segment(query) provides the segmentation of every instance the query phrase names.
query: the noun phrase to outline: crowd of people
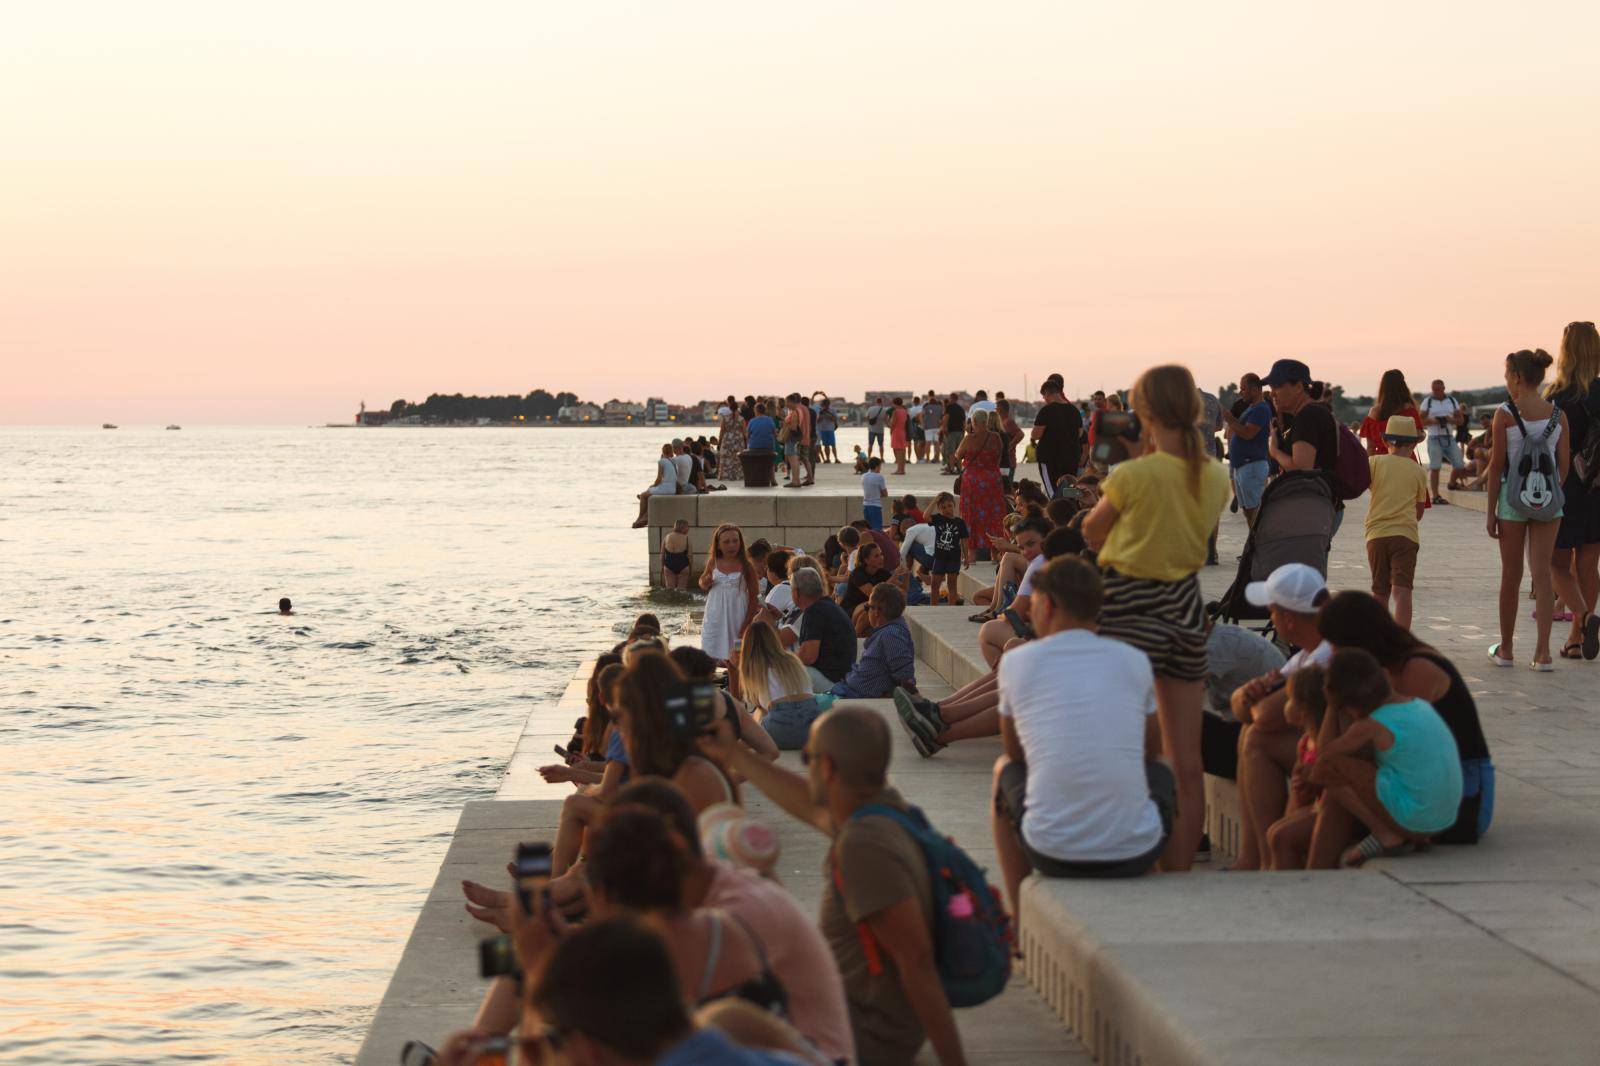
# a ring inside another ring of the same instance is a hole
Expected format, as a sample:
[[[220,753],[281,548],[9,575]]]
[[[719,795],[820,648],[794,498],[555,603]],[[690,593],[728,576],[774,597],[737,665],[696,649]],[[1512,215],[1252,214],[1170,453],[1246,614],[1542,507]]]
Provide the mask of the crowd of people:
[[[873,402],[861,462],[864,514],[814,546],[748,542],[738,525],[718,526],[698,568],[681,526],[662,540],[663,574],[706,595],[698,646],[671,646],[651,615],[593,665],[586,712],[567,759],[540,772],[574,785],[536,892],[464,884],[470,912],[509,934],[517,972],[495,977],[474,1025],[441,1048],[437,1062],[461,1063],[513,1033],[530,1055],[566,1045],[591,1052],[579,1062],[908,1064],[926,1042],[944,1066],[968,1061],[952,1010],[961,1000],[936,962],[943,928],[927,838],[938,836],[890,782],[891,718],[858,700],[891,699],[896,721],[921,757],[982,736],[1001,739],[987,804],[1012,928],[1025,878],[1111,878],[1182,872],[1206,858],[1204,775],[1236,781],[1242,825],[1235,870],[1331,869],[1438,846],[1477,843],[1493,820],[1494,768],[1473,697],[1455,663],[1410,630],[1423,516],[1453,490],[1481,483],[1490,496],[1486,527],[1501,549],[1500,639],[1488,655],[1509,667],[1526,563],[1535,596],[1534,670],[1548,670],[1556,597],[1573,615],[1562,658],[1600,657],[1600,493],[1600,344],[1591,323],[1572,323],[1555,359],[1535,348],[1505,358],[1506,401],[1487,418],[1487,441],[1457,440],[1470,415],[1438,381],[1420,398],[1391,370],[1359,427],[1333,417],[1330,390],[1294,359],[1239,379],[1239,402],[1225,409],[1176,364],[1147,369],[1127,392],[1069,403],[1059,374],[1047,378],[1031,431],[1018,427],[1005,398]],[[657,486],[739,476],[739,454],[764,448],[783,458],[787,485],[805,488],[819,462],[839,462],[830,404],[794,395],[783,401],[729,398],[716,450],[664,447]],[[974,639],[989,673],[938,702],[920,692],[907,606],[962,603],[957,582],[982,557],[995,563],[993,581],[974,595]],[[829,839],[824,900],[813,920],[776,880],[777,834],[742,809],[749,789]],[[1290,492],[1318,504],[1317,557],[1251,571]],[[1370,590],[1329,590],[1326,557],[1349,502],[1365,496]],[[1230,505],[1248,525],[1236,596],[1207,602],[1198,575],[1217,560],[1216,529]],[[960,482],[926,502],[890,492],[883,466],[933,462]],[[800,772],[781,764],[780,752],[798,750]]]

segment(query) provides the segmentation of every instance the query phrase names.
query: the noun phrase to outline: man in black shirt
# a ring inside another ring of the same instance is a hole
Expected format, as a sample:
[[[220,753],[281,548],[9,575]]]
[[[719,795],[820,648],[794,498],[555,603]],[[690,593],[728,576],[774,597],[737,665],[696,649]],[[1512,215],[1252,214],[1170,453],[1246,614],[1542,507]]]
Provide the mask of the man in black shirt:
[[[1303,470],[1320,471],[1332,481],[1336,469],[1339,445],[1338,426],[1330,409],[1322,404],[1313,402],[1309,391],[1313,380],[1306,364],[1296,360],[1278,360],[1261,383],[1270,390],[1270,400],[1277,413],[1277,421],[1268,443],[1269,458],[1284,472]],[[1343,503],[1335,493],[1336,510],[1334,528],[1336,533],[1343,518]]]
[[[944,433],[944,472],[952,474],[960,472],[956,466],[955,455],[964,437],[966,412],[956,394],[952,393],[945,406]]]
[[[794,604],[801,612],[794,651],[807,668],[815,692],[827,692],[848,674],[855,661],[858,649],[855,628],[848,614],[833,600],[824,596],[820,573],[809,568],[801,568],[791,576],[791,591]]]
[[[1053,499],[1057,482],[1065,475],[1076,475],[1081,459],[1083,420],[1077,408],[1065,400],[1063,379],[1057,374],[1051,374],[1040,388],[1044,404],[1036,417],[1031,436],[1046,491]]]

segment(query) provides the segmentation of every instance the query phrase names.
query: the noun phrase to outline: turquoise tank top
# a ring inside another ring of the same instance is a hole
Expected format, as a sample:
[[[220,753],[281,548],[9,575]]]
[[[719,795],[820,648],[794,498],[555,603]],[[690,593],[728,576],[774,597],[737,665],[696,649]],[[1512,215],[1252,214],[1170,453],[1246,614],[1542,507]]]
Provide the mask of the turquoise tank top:
[[[1463,791],[1460,756],[1453,736],[1444,721],[1428,702],[1417,699],[1378,707],[1370,716],[1394,735],[1395,743],[1388,751],[1375,749],[1377,766],[1376,791],[1385,808],[1399,825],[1413,833],[1436,833],[1448,828],[1455,823]]]

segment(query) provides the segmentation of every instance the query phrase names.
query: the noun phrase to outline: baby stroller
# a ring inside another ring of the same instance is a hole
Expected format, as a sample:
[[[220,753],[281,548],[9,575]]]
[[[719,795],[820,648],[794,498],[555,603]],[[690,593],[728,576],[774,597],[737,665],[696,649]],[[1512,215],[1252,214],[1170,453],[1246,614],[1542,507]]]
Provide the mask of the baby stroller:
[[[1244,596],[1248,583],[1265,580],[1277,567],[1294,562],[1308,564],[1326,576],[1335,508],[1331,482],[1317,471],[1297,471],[1280,475],[1267,486],[1240,561],[1235,580],[1220,600],[1208,606],[1210,617],[1227,622],[1262,621],[1270,618],[1268,609],[1250,604]]]

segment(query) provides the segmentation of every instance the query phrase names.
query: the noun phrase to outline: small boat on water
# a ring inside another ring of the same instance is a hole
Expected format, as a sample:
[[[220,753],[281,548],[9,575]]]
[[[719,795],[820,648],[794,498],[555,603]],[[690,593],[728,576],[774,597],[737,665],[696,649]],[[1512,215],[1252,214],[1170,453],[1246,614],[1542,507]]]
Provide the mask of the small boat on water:
[[[110,423],[102,423],[102,430],[113,430],[118,428],[118,426],[114,424]]]
[[[180,430],[182,427],[176,424],[170,424],[165,428],[170,431],[175,430]]]

